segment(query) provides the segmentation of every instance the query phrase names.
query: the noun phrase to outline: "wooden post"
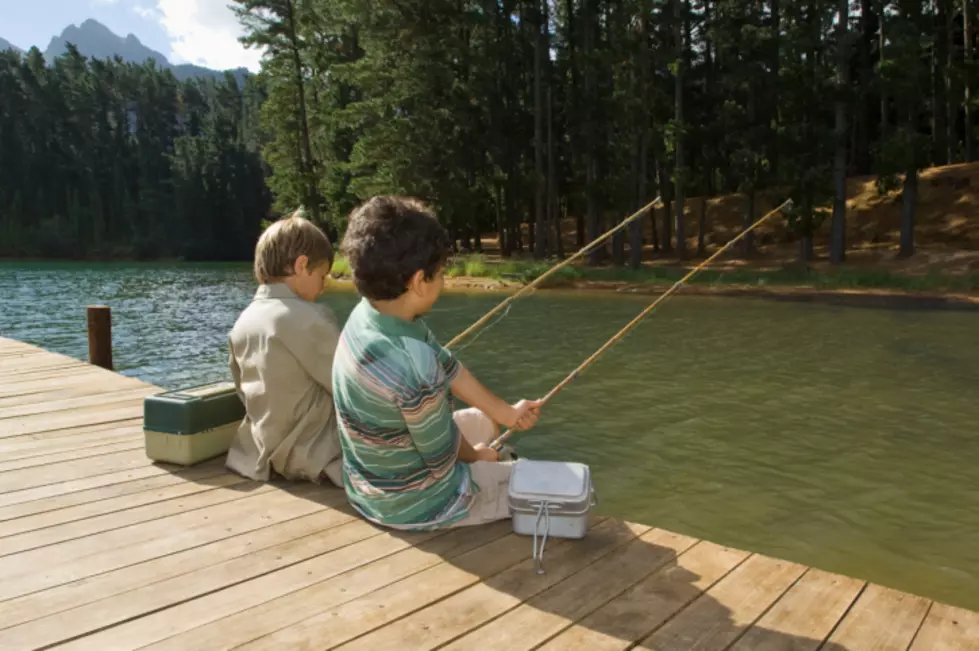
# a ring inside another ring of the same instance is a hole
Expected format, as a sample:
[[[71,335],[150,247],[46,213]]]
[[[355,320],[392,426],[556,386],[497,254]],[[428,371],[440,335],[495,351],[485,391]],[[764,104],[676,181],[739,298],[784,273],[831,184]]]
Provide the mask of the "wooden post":
[[[90,363],[113,371],[111,327],[111,309],[107,306],[87,306],[87,313],[89,354]]]

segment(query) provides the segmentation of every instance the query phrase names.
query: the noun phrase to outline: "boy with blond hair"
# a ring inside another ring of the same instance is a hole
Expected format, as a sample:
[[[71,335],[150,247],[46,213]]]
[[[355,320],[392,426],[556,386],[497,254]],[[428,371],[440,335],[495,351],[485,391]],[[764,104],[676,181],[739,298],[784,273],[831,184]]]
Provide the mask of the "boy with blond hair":
[[[504,460],[488,445],[499,433],[500,425],[523,430],[535,425],[541,403],[523,400],[511,406],[484,387],[435,337],[422,319],[440,296],[450,240],[432,212],[417,200],[399,197],[376,197],[354,210],[341,247],[352,269],[355,286],[363,298],[344,326],[334,365],[333,386],[343,453],[344,482],[349,501],[369,521],[395,529],[419,530],[479,524],[510,517],[506,493],[513,463]],[[454,411],[453,395],[471,405],[470,409]]]
[[[342,487],[341,458],[332,393],[332,365],[339,334],[338,323],[329,308],[316,302],[334,261],[334,250],[325,232],[302,216],[301,210],[272,224],[262,234],[255,248],[254,273],[259,286],[252,301],[238,318],[229,336],[231,375],[247,411],[227,455],[226,467],[253,480],[269,480],[273,471],[287,479],[320,482],[325,478]]]

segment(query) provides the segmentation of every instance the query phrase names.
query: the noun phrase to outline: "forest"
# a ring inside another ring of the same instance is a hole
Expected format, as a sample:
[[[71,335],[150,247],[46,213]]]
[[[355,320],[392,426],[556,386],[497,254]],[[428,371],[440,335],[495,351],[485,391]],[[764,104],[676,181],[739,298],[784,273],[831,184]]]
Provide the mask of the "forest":
[[[581,245],[659,195],[667,207],[649,214],[644,236],[639,224],[591,256],[591,263],[640,266],[643,243],[660,255],[683,260],[706,253],[706,213],[689,199],[736,193],[743,198],[745,226],[760,216],[758,193],[771,192],[794,201],[784,216],[798,240],[801,259],[812,257],[814,233],[826,231],[832,263],[846,261],[845,182],[849,175],[877,174],[880,191],[902,191],[900,255],[912,256],[919,169],[975,159],[974,3],[969,0],[453,0],[236,0],[231,4],[246,31],[243,43],[266,50],[262,70],[240,86],[230,74],[223,81],[179,80],[153,64],[87,59],[75,49],[50,62],[38,51],[0,53],[0,253],[7,257],[247,259],[263,222],[301,205],[336,238],[352,206],[377,193],[410,193],[432,204],[463,250],[481,250],[480,234],[496,233],[503,257],[521,251],[540,259],[567,254],[560,228],[573,223]],[[700,219],[679,218],[692,209]]]

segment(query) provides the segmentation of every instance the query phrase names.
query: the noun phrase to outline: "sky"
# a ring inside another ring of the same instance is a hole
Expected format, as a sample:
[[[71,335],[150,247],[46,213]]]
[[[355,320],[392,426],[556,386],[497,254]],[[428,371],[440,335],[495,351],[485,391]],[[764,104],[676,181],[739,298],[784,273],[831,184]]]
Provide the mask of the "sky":
[[[192,63],[215,69],[245,67],[254,72],[259,70],[260,53],[253,49],[247,49],[236,40],[243,32],[232,10],[228,8],[229,0],[0,0],[0,36],[24,50],[36,44],[43,52],[53,36],[58,35],[70,24],[79,25],[88,18],[96,19],[122,38],[132,33],[145,45],[165,55],[173,64]]]

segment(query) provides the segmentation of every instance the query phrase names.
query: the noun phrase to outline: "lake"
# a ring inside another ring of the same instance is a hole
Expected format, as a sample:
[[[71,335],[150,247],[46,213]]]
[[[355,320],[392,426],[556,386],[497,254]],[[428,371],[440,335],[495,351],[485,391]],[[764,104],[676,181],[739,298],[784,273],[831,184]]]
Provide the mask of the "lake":
[[[528,457],[579,460],[591,465],[603,513],[854,576],[973,609],[979,605],[979,312],[889,310],[726,298],[684,297],[680,291],[547,405],[538,428],[513,439],[520,454]],[[104,302],[112,307],[115,364],[120,372],[169,388],[227,379],[226,334],[255,291],[249,265],[20,263],[0,262],[0,334],[87,360],[85,305]],[[504,319],[459,347],[460,358],[490,387],[512,400],[543,395],[647,305],[650,297],[593,293],[540,292],[517,302]],[[445,342],[503,299],[503,294],[452,293],[440,300],[429,320]],[[353,292],[341,288],[324,297],[343,321],[357,300]]]

